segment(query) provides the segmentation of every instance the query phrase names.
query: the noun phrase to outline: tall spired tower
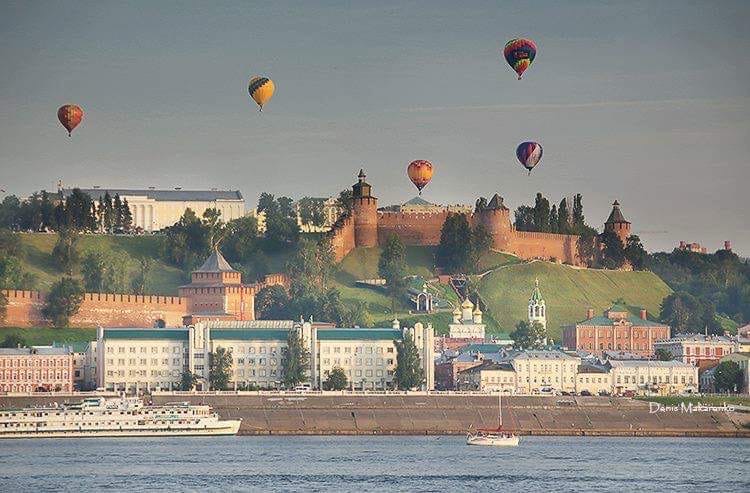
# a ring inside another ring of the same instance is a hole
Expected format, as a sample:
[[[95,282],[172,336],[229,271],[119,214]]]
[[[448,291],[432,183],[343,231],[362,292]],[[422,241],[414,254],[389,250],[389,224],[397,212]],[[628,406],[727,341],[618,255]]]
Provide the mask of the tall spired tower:
[[[529,300],[528,311],[528,316],[529,324],[533,325],[534,321],[540,323],[546,331],[546,310],[545,301],[542,297],[539,287],[539,282],[537,278],[535,281],[535,287]]]

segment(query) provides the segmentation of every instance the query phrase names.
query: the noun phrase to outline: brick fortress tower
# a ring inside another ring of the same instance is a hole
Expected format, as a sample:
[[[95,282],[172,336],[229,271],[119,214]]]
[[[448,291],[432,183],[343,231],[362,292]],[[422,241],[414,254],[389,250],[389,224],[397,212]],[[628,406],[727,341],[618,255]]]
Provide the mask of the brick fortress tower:
[[[604,226],[605,231],[611,231],[618,235],[624,246],[627,242],[627,238],[630,236],[630,231],[631,223],[625,219],[621,211],[619,202],[615,199],[612,210]]]
[[[474,215],[474,219],[484,226],[492,238],[492,249],[500,251],[511,251],[512,241],[512,233],[509,210],[503,203],[503,198],[497,194],[494,195],[485,207],[478,208]]]
[[[358,182],[353,185],[353,205],[354,235],[355,245],[358,247],[374,247],[378,245],[378,227],[377,204],[377,198],[371,195],[371,185],[365,181],[366,176],[363,170],[361,169],[358,176]]]

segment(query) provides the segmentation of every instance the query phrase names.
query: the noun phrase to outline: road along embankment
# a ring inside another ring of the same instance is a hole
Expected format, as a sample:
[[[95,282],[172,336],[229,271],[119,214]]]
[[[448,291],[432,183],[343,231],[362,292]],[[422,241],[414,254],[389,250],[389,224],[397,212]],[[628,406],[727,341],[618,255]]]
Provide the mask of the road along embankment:
[[[496,396],[474,395],[394,395],[242,394],[164,394],[152,395],[152,403],[187,402],[210,405],[224,418],[242,418],[241,435],[420,435],[463,434],[472,429],[498,427],[498,401]],[[622,398],[594,397],[548,397],[512,396],[503,398],[503,416],[504,428],[526,435],[637,436],[750,437],[750,414],[717,410],[686,411],[674,410],[655,412],[648,402]],[[0,407],[17,407],[54,402],[77,401],[77,397],[18,397],[0,396]]]

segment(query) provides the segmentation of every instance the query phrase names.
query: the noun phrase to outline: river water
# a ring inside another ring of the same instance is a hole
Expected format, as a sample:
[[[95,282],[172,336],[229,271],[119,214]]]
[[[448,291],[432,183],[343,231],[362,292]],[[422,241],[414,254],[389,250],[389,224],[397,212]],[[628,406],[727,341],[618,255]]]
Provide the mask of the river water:
[[[588,492],[615,491],[750,492],[750,439],[543,437],[523,437],[518,448],[467,447],[461,437],[224,437],[129,439],[41,439],[0,441],[0,492],[49,491],[307,491],[565,491]]]

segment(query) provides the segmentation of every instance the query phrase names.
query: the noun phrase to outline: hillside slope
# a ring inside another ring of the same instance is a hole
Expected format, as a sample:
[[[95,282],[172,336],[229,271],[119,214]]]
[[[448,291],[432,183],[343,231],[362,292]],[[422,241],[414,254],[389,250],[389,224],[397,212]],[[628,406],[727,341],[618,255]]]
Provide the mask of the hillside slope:
[[[140,257],[147,257],[153,261],[147,285],[147,294],[177,295],[177,286],[185,283],[186,278],[180,269],[168,265],[160,260],[159,247],[159,237],[153,236],[81,235],[78,244],[78,248],[82,259],[88,251],[97,250],[113,253],[119,255],[127,254],[131,259],[129,266],[129,278],[134,275],[137,268],[136,259]],[[36,275],[36,288],[45,291],[63,275],[56,267],[51,253],[57,240],[57,234],[29,233],[20,234],[21,244],[24,254],[22,261],[23,269]]]
[[[483,277],[479,282],[479,291],[490,309],[493,316],[505,330],[510,331],[519,320],[525,320],[528,300],[533,288],[535,279],[539,279],[541,292],[546,302],[548,322],[548,333],[556,340],[560,340],[561,326],[585,319],[586,308],[592,308],[598,313],[611,306],[613,300],[622,297],[634,312],[640,307],[646,308],[652,317],[658,316],[661,300],[672,291],[659,277],[650,272],[630,272],[581,269],[544,262],[531,262],[501,268]]]

